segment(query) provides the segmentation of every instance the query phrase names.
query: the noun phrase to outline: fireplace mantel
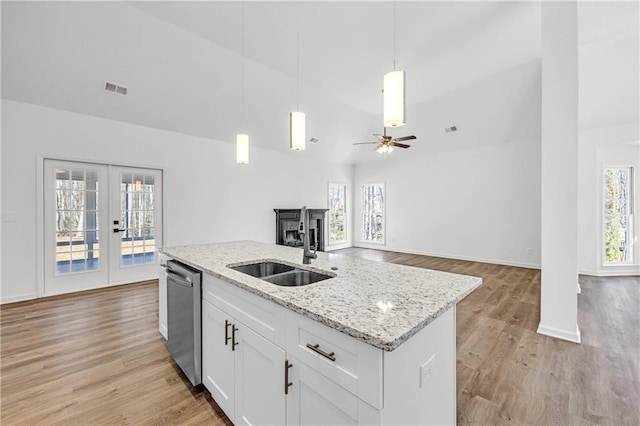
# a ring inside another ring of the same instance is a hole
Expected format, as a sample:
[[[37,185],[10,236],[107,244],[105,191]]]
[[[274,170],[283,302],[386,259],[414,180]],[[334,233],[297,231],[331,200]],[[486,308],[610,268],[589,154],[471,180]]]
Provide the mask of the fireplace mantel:
[[[274,209],[276,216],[276,244],[294,247],[302,247],[303,244],[298,231],[299,230],[300,214],[301,208],[296,209]],[[317,251],[324,251],[325,245],[325,227],[326,213],[329,209],[307,209],[309,213],[309,229],[310,245],[313,246],[317,237]]]

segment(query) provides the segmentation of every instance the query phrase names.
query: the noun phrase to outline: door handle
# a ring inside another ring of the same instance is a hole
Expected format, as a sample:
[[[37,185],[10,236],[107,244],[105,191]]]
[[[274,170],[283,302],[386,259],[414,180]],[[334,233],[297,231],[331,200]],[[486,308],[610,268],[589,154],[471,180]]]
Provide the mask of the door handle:
[[[235,351],[235,346],[239,343],[235,341],[236,331],[238,331],[238,329],[234,324],[230,324],[232,325],[232,334],[231,338],[232,342],[232,351]]]
[[[284,387],[284,391],[285,395],[288,395],[288,390],[290,386],[294,383],[290,382],[289,381],[289,370],[293,365],[294,364],[288,362],[288,360],[285,360],[285,368]]]
[[[225,345],[228,345],[229,341],[230,339],[231,341],[231,337],[228,336],[228,328],[231,324],[232,325],[228,320],[225,320]]]
[[[126,229],[122,229],[114,228],[113,231],[115,233],[124,232],[125,230]]]

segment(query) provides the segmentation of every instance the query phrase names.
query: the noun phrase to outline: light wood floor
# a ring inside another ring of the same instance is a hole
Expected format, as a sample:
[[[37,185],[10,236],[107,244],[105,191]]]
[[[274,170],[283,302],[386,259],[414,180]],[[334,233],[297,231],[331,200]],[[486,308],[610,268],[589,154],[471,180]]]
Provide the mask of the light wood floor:
[[[583,292],[579,297],[579,322],[584,343],[577,345],[540,335],[535,332],[539,319],[540,272],[536,270],[363,249],[344,249],[340,254],[484,277],[484,284],[459,304],[457,314],[458,424],[587,425],[591,424],[640,425],[640,278],[606,278],[580,277]],[[5,425],[182,424],[231,424],[206,392],[193,392],[168,354],[164,340],[157,330],[157,282],[149,282],[109,289],[0,306],[0,424]]]

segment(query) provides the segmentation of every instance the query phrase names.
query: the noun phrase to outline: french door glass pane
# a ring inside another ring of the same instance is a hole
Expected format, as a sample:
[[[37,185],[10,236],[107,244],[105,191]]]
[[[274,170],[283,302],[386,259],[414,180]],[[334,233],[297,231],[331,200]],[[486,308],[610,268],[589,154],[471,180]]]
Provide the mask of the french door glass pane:
[[[122,229],[120,254],[122,266],[128,266],[155,263],[155,187],[154,176],[137,173],[122,173],[120,181],[120,214],[121,220],[120,225]]]
[[[54,169],[55,182],[54,189],[55,197],[55,239],[56,243],[55,270],[57,275],[95,270],[99,269],[97,220],[98,212],[98,194],[97,185],[98,175],[97,171],[73,168],[75,169]]]

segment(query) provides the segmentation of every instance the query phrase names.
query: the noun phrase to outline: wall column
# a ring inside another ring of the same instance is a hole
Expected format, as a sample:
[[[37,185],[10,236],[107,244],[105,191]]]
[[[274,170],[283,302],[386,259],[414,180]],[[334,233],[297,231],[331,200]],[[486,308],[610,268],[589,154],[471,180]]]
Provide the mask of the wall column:
[[[577,1],[542,2],[542,38],[541,42],[542,58],[542,100],[541,123],[542,130],[541,159],[541,316],[538,333],[580,343],[580,334],[577,322],[577,275],[578,157],[578,44]]]

